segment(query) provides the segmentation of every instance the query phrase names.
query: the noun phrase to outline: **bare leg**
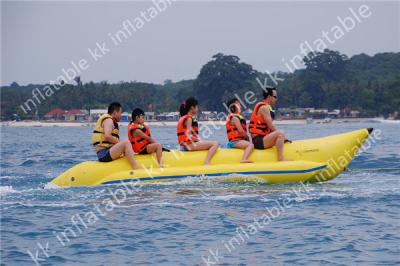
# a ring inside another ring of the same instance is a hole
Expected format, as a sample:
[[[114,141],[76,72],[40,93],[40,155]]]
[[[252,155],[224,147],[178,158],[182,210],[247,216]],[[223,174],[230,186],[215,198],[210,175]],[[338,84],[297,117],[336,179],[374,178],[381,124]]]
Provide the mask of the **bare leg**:
[[[128,159],[133,169],[138,169],[142,168],[138,166],[135,160],[134,155],[131,144],[128,139],[125,139],[115,144],[111,147],[109,153],[110,151],[111,158],[114,160],[118,159],[124,154]]]
[[[250,142],[245,140],[239,140],[234,146],[234,148],[244,149],[243,157],[242,158],[241,163],[253,163],[253,161],[248,160],[248,158],[253,150],[254,149],[254,145]]]
[[[277,130],[267,135],[263,138],[264,148],[270,148],[274,146],[278,147],[277,148],[278,156],[278,161],[288,161],[288,159],[284,158],[283,153],[283,148],[284,144],[285,136],[283,132],[279,130]]]
[[[205,165],[209,165],[210,163],[211,158],[213,157],[217,150],[219,145],[218,142],[214,141],[198,141],[200,142],[193,143],[189,145],[187,145],[187,147],[190,151],[203,150],[208,150],[204,163]]]
[[[159,143],[151,143],[146,146],[146,149],[148,154],[152,154],[152,153],[156,152],[157,160],[160,167],[161,168],[165,167],[163,166],[162,149],[162,145]]]
[[[277,137],[276,144],[278,155],[278,161],[284,161],[286,160],[283,155],[283,151],[284,141],[285,139],[283,135],[280,135]]]

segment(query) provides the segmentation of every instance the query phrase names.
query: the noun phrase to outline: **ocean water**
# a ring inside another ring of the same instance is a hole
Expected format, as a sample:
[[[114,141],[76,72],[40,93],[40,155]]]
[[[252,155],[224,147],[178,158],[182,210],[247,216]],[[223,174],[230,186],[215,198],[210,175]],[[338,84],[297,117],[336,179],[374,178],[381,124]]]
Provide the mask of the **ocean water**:
[[[357,123],[297,125],[281,126],[292,140],[329,135],[372,126],[381,132],[380,137],[355,158],[348,170],[335,179],[325,183],[304,185],[298,184],[270,185],[262,183],[232,183],[198,177],[175,182],[151,184],[135,187],[113,185],[94,187],[47,189],[43,188],[50,180],[73,165],[86,160],[95,160],[96,156],[90,144],[90,127],[1,127],[1,174],[0,178],[1,226],[1,265],[149,265],[322,265],[398,265],[400,261],[400,123]],[[175,147],[175,127],[152,127],[152,133],[159,140],[171,148]],[[211,138],[225,142],[225,134],[221,128]]]

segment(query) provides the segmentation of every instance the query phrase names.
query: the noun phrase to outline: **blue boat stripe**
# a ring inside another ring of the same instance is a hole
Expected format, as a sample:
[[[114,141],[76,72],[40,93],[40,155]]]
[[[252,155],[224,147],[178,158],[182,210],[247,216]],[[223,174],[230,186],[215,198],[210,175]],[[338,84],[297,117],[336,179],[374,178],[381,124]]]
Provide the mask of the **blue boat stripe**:
[[[159,180],[168,179],[178,179],[185,178],[189,176],[196,176],[200,175],[205,177],[222,176],[232,174],[257,175],[255,174],[287,174],[304,173],[311,172],[319,170],[326,168],[326,165],[322,165],[317,167],[303,170],[286,170],[264,171],[260,171],[238,172],[227,172],[221,173],[207,174],[185,175],[167,176],[151,177],[133,178],[117,180],[109,181],[101,183],[102,184],[112,184],[124,182],[139,181]]]

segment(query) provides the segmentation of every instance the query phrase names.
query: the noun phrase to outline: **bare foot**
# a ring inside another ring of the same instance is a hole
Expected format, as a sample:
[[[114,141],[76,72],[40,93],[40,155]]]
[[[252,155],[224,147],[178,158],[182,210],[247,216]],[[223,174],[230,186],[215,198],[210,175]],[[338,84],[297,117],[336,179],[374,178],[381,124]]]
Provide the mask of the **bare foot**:
[[[249,160],[241,160],[240,163],[255,163],[253,161]]]
[[[208,162],[205,162],[204,165],[207,166],[212,165]]]
[[[283,159],[278,159],[278,161],[293,161],[293,160],[285,158],[281,158]]]

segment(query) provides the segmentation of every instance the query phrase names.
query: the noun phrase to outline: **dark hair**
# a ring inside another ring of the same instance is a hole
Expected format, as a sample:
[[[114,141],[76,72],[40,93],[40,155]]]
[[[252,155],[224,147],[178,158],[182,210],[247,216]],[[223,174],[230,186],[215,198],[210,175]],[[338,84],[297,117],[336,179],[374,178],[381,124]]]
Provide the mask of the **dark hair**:
[[[133,110],[132,113],[131,118],[133,123],[134,120],[135,122],[136,117],[143,115],[145,115],[145,113],[142,109],[138,108],[137,108]]]
[[[183,116],[187,114],[192,106],[194,107],[198,105],[198,101],[193,97],[190,97],[186,99],[186,101],[181,104],[179,110],[181,116]]]
[[[265,99],[269,96],[273,96],[273,91],[276,90],[274,91],[278,90],[274,87],[271,87],[267,86],[267,88],[266,86],[264,90],[263,88],[263,98]]]
[[[237,107],[236,107],[235,103],[240,101],[236,98],[234,98],[230,100],[227,103],[227,105],[229,109],[229,111],[233,113],[236,112]]]
[[[115,111],[120,111],[122,107],[120,103],[116,102],[112,102],[108,107],[108,114],[110,114],[110,115]]]

